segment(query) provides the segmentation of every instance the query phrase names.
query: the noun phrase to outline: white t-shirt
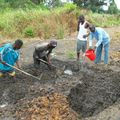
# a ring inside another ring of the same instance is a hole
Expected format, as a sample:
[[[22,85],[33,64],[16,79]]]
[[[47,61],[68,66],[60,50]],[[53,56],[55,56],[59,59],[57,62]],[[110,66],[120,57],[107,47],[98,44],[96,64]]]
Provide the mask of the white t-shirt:
[[[82,38],[84,37],[82,36],[87,34],[87,29],[85,28],[86,20],[82,25],[80,22],[79,26],[79,30],[77,38],[78,39],[82,41],[87,41],[87,36],[86,38]]]

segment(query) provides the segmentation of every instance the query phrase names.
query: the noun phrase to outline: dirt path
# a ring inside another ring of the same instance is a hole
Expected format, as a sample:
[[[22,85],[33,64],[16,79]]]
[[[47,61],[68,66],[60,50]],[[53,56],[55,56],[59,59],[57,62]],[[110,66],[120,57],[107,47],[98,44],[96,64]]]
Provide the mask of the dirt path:
[[[61,68],[65,66],[65,70],[70,69],[73,75],[69,75],[60,73],[55,69],[50,71],[47,66],[46,67],[43,63],[37,71],[34,67],[32,58],[32,54],[34,50],[34,46],[39,43],[41,43],[44,41],[32,41],[28,44],[21,50],[22,54],[21,61],[23,70],[32,74],[38,77],[42,76],[41,81],[36,80],[21,73],[17,72],[17,75],[15,81],[11,80],[7,77],[0,79],[0,119],[3,120],[53,120],[78,120],[76,119],[85,120],[119,120],[120,116],[119,104],[120,100],[120,61],[119,57],[120,53],[119,54],[120,46],[119,48],[120,38],[120,27],[115,28],[107,28],[107,30],[110,34],[112,39],[111,43],[110,56],[110,62],[109,67],[105,69],[103,66],[99,66],[95,67],[94,64],[89,61],[84,67],[81,65],[79,70],[78,64],[75,57],[75,45],[76,43],[75,38],[75,34],[62,40],[58,40],[58,44],[57,48],[53,51],[52,62],[55,65]],[[52,112],[49,111],[52,110]]]

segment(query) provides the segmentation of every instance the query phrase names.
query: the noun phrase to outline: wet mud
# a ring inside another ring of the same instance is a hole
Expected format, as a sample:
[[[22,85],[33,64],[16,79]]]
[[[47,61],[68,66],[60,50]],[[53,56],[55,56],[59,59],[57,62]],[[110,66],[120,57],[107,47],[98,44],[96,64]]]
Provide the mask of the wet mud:
[[[89,117],[97,115],[103,111],[116,103],[116,101],[120,101],[120,61],[115,62],[114,60],[110,62],[109,67],[105,68],[101,65],[96,66],[90,62],[86,64],[77,63],[75,59],[68,59],[68,53],[74,50],[75,40],[67,40],[63,41],[59,41],[58,47],[56,49],[56,56],[52,58],[52,62],[57,68],[52,67],[51,71],[46,65],[42,64],[36,69],[33,64],[32,58],[32,54],[34,50],[35,42],[32,43],[25,47],[22,51],[23,54],[21,58],[22,68],[25,71],[41,79],[39,80],[35,79],[20,72],[16,70],[16,77],[13,79],[7,76],[3,78],[0,78],[0,120],[59,120],[96,120],[100,118],[89,119]],[[109,118],[109,114],[107,119],[99,119],[102,120],[106,120]],[[67,71],[67,74],[63,72]],[[114,118],[109,120],[115,120]],[[60,49],[64,47],[64,49]],[[119,114],[119,109],[118,112]]]
[[[65,112],[69,114],[73,114],[74,117],[70,117],[70,115],[67,119],[67,115],[64,116],[66,117],[60,117],[62,118],[60,120],[64,118],[64,119],[65,120],[70,119],[72,120],[83,119],[87,117],[94,116],[115,103],[120,97],[120,71],[114,71],[113,67],[120,67],[120,63],[118,61],[117,63],[111,62],[110,67],[106,68],[103,67],[105,66],[97,66],[85,64],[86,65],[79,64],[75,61],[61,61],[53,58],[52,62],[57,68],[52,67],[51,71],[46,65],[42,64],[41,65],[37,70],[32,63],[28,65],[23,67],[23,70],[37,77],[41,77],[41,81],[33,78],[29,76],[27,76],[19,72],[17,72],[15,79],[13,79],[6,77],[2,79],[0,79],[1,84],[0,85],[0,119],[4,120],[8,119],[13,120],[32,120],[33,115],[35,118],[36,114],[34,111],[30,118],[28,117],[30,113],[31,113],[29,108],[34,108],[34,103],[36,104],[36,100],[33,103],[34,99],[41,99],[46,96],[45,100],[49,98],[52,94],[52,96],[56,101],[58,99],[54,97],[55,94],[59,94],[56,96],[66,96],[64,97],[66,98],[62,100],[63,97],[59,97],[61,98],[60,105],[62,101],[63,102],[65,106],[69,107],[70,108],[63,112]],[[63,68],[65,70],[70,70],[72,71],[72,75],[66,74],[63,72],[57,72],[58,68]],[[47,115],[49,120],[51,113],[45,112]],[[45,114],[42,116],[37,114],[38,118],[42,117],[44,118]],[[49,101],[49,107],[53,104],[55,104]],[[39,107],[35,108],[39,110],[38,114],[40,111]],[[48,106],[45,109],[49,111]],[[53,118],[53,120],[57,120],[57,116],[56,118]],[[42,104],[38,105],[39,106]],[[26,113],[24,112],[27,111]]]
[[[88,74],[88,72],[83,73],[84,75],[81,80],[82,82],[78,84],[70,90],[70,94],[68,95],[68,99],[71,107],[82,117],[80,118],[87,118],[93,116],[95,116],[110,106],[112,106],[120,97],[120,70],[116,71],[113,65],[112,62],[109,67],[107,68],[105,68],[102,66],[93,67],[95,66],[89,66],[87,67],[88,71],[90,70],[94,73],[92,74]],[[120,66],[119,62],[115,63],[113,62],[115,64],[117,64],[117,67],[120,68]],[[112,69],[113,67],[114,69]]]

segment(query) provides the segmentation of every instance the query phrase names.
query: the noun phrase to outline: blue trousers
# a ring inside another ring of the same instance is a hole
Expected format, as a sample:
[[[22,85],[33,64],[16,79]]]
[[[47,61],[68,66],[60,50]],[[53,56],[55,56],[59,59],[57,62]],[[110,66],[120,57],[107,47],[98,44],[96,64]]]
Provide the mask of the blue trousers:
[[[95,63],[99,63],[101,60],[102,51],[103,47],[103,44],[100,44],[97,49],[96,54],[96,56]],[[106,43],[108,44],[104,45],[104,64],[108,64],[108,59],[109,49],[110,43]]]

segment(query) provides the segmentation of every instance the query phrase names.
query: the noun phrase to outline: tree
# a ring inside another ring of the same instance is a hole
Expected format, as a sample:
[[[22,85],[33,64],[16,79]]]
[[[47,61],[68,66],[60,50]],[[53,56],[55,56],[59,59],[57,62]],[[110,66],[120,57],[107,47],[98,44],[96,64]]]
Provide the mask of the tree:
[[[7,3],[11,6],[9,7],[16,8],[23,8],[27,7],[34,6],[34,3],[30,0],[16,0],[18,1],[12,0],[4,0],[6,4]]]
[[[42,4],[46,1],[44,0],[31,0],[33,3],[38,4]]]
[[[36,4],[40,4],[41,0],[31,0],[32,2]],[[43,3],[43,0],[42,1]]]
[[[28,8],[32,6],[33,7],[36,5],[47,5],[49,7],[54,7],[62,5],[61,4],[61,0],[0,0],[0,6],[1,4],[1,3],[5,2],[3,3],[8,4],[11,6],[9,7],[16,8],[26,8],[27,7]]]
[[[44,3],[49,7],[54,7],[61,6],[62,5],[61,0],[45,0]]]
[[[112,14],[116,14],[119,13],[119,10],[118,10],[114,0],[111,0],[111,4],[108,10],[108,13]]]
[[[107,0],[73,0],[74,3],[81,7],[88,9],[90,9],[95,12],[103,5],[106,5],[105,1]]]

